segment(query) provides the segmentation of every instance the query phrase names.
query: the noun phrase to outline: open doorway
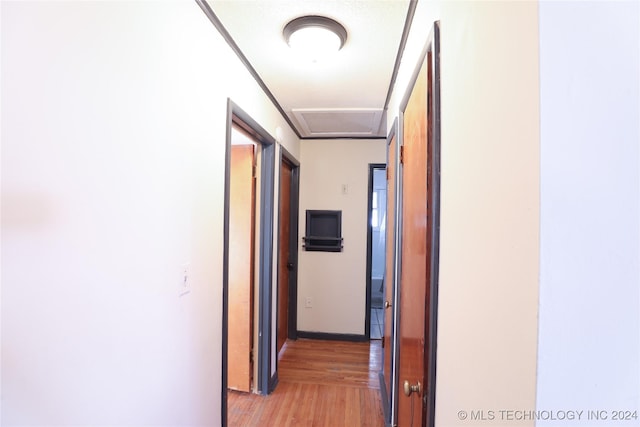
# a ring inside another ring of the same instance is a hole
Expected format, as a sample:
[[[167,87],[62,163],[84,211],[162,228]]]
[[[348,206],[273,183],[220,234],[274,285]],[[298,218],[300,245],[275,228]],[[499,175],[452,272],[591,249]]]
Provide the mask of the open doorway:
[[[369,164],[368,228],[367,285],[368,299],[370,303],[367,330],[370,339],[382,339],[384,331],[384,281],[386,238],[386,213],[387,197],[386,164]]]
[[[436,360],[439,259],[440,201],[440,73],[439,22],[435,22],[430,35],[401,104],[399,120],[402,145],[399,171],[400,187],[398,216],[400,223],[398,238],[400,245],[398,287],[399,291],[397,340],[398,344],[398,376],[395,388],[404,391],[396,393],[397,413],[397,425],[413,424],[431,427],[435,426]]]
[[[222,314],[222,380],[221,425],[226,425],[230,402],[237,390],[242,390],[243,394],[252,393],[268,394],[272,391],[277,372],[272,361],[275,356],[275,345],[271,345],[272,335],[272,316],[273,236],[275,139],[245,112],[228,99],[225,170],[224,237],[222,292],[223,297]],[[236,301],[234,281],[239,277],[241,289],[246,291],[239,303]],[[235,372],[231,371],[241,366],[240,383],[236,382]],[[242,345],[234,349],[236,338]],[[239,198],[243,202],[234,206]]]
[[[299,162],[282,146],[280,152],[279,208],[278,231],[278,250],[277,313],[276,352],[279,356],[288,339],[297,339],[297,304],[298,224],[299,192]]]

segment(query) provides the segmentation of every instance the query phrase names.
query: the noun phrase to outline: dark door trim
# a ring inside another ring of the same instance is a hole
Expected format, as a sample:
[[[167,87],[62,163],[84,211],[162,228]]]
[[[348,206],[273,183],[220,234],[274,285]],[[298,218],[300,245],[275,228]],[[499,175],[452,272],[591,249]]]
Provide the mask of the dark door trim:
[[[441,128],[440,83],[440,22],[436,21],[433,27],[428,49],[431,53],[432,69],[432,99],[430,100],[433,114],[432,126],[432,150],[430,154],[432,158],[431,180],[432,184],[432,199],[430,200],[432,213],[431,222],[432,232],[430,265],[431,274],[429,286],[431,296],[427,319],[429,323],[426,331],[429,348],[425,353],[425,367],[429,380],[426,386],[427,399],[425,407],[425,418],[427,427],[435,427],[436,372],[438,301],[439,279],[440,211],[441,165]]]
[[[365,325],[365,335],[370,341],[371,337],[371,331],[370,327],[371,319],[371,306],[372,298],[371,291],[372,279],[371,275],[372,261],[372,205],[374,170],[386,170],[386,163],[370,163],[368,171],[368,192],[367,215],[367,248],[366,271],[366,302]]]
[[[391,352],[392,356],[390,386],[391,395],[389,399],[390,404],[389,415],[389,425],[397,426],[398,392],[400,337],[400,284],[402,257],[402,247],[401,240],[403,225],[402,207],[403,203],[403,165],[401,159],[401,148],[403,144],[404,132],[403,126],[404,118],[404,109],[401,110],[394,124],[396,142],[395,147],[395,172],[394,187],[395,193],[394,208],[395,212],[393,225],[394,229],[393,254],[393,270],[390,275],[392,279],[392,327],[390,340],[392,347]],[[392,141],[394,134],[390,132],[388,144]]]
[[[249,115],[228,98],[227,103],[227,119],[225,157],[224,211],[222,301],[222,374],[221,425],[227,426],[227,407],[228,323],[229,237],[230,175],[232,128],[235,124],[252,136],[262,149],[259,216],[260,226],[259,248],[258,335],[257,363],[258,367],[257,381],[258,391],[262,394],[268,394],[270,377],[272,324],[271,318],[273,247],[274,170],[275,164],[275,139]]]

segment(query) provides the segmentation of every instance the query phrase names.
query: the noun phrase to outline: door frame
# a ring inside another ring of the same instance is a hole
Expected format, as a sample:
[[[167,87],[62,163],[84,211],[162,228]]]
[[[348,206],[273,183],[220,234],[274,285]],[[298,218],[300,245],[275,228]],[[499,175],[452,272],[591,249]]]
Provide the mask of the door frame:
[[[391,357],[390,366],[390,395],[387,395],[386,379],[382,370],[379,375],[381,394],[385,425],[395,425],[392,421],[397,405],[395,401],[397,393],[397,375],[398,343],[396,330],[397,320],[399,315],[397,309],[397,281],[399,254],[400,248],[398,235],[401,219],[397,213],[400,200],[400,184],[401,175],[399,171],[400,164],[399,159],[400,131],[398,123],[400,119],[396,117],[386,139],[387,173],[389,173],[389,150],[395,148],[394,159],[394,176],[390,179],[394,186],[394,197],[393,204],[394,210],[393,223],[389,225],[389,212],[386,213],[387,222],[386,227],[392,227],[394,231],[392,242],[386,241],[385,253],[392,251],[392,261],[393,269],[390,273],[385,272],[385,279],[390,278],[385,283],[385,291],[388,285],[392,287],[391,293],[392,297],[391,306],[391,331],[389,343],[392,347],[389,353]],[[390,146],[395,137],[396,142],[394,147]]]
[[[441,152],[441,115],[440,92],[440,21],[435,21],[430,36],[427,40],[427,46],[424,53],[431,51],[432,69],[432,105],[433,111],[431,156],[433,160],[432,164],[431,177],[433,187],[432,194],[432,210],[431,225],[432,229],[431,248],[431,256],[429,260],[431,275],[429,284],[430,296],[430,303],[428,315],[425,319],[429,324],[424,326],[427,336],[425,341],[429,344],[429,352],[425,351],[425,365],[429,381],[425,383],[427,395],[423,418],[427,427],[435,427],[436,370],[437,342],[438,301],[439,281],[440,230]]]
[[[370,327],[371,317],[371,313],[372,291],[371,293],[372,279],[371,273],[372,265],[372,248],[373,244],[372,239],[372,204],[374,172],[376,170],[386,170],[386,163],[370,163],[368,166],[368,192],[367,215],[367,247],[366,270],[366,301],[365,324],[365,336],[371,341],[371,331]],[[385,241],[385,253],[386,251],[386,239]]]
[[[394,128],[389,136],[388,143],[390,144],[394,136],[396,137],[395,152],[395,181],[394,220],[393,265],[394,269],[392,273],[393,283],[392,296],[393,294],[392,311],[392,317],[393,323],[391,331],[391,336],[392,346],[391,354],[393,358],[391,362],[391,375],[389,420],[388,421],[390,426],[396,426],[398,417],[397,412],[398,408],[399,376],[400,328],[400,288],[399,283],[401,275],[402,255],[402,248],[401,239],[403,227],[403,218],[402,214],[403,198],[403,165],[401,161],[401,147],[403,144],[404,130],[402,125],[403,119],[403,112],[402,109],[394,122]]]
[[[273,248],[275,139],[248,114],[228,97],[227,105],[225,160],[223,256],[222,297],[222,376],[221,419],[222,425],[227,425],[227,407],[228,327],[229,259],[229,237],[230,178],[232,128],[234,124],[252,136],[261,147],[262,151],[260,170],[260,206],[256,208],[257,220],[260,224],[258,267],[258,323],[257,328],[258,336],[257,361],[257,388],[260,394],[267,395],[270,391],[270,380],[272,324],[271,317],[273,253]]]
[[[439,276],[440,214],[441,162],[441,129],[440,86],[440,21],[435,21],[418,60],[400,105],[399,120],[399,143],[404,146],[404,114],[422,66],[428,53],[431,53],[431,64],[432,74],[431,89],[432,93],[431,106],[433,113],[431,150],[428,154],[432,156],[433,161],[431,173],[432,192],[433,196],[432,200],[428,200],[432,213],[429,226],[432,227],[430,258],[426,260],[430,266],[431,275],[428,284],[430,295],[428,311],[425,316],[425,342],[424,363],[425,369],[424,394],[423,418],[427,427],[435,427],[436,372],[438,290]],[[397,424],[397,411],[399,383],[396,379],[393,389],[396,393],[392,415],[392,426]],[[403,193],[402,184],[402,163],[398,168],[399,180],[399,211],[401,214]],[[402,255],[400,249],[396,260],[398,280],[401,276]],[[402,237],[402,214],[399,218],[398,236]],[[398,297],[396,308],[399,308],[399,298],[401,282],[394,297]],[[398,313],[395,328],[396,333],[400,330]],[[400,342],[400,338],[398,333],[395,340],[399,348]],[[398,347],[397,358],[400,350]]]
[[[290,211],[289,251],[294,267],[289,273],[288,330],[288,337],[292,339],[297,339],[297,294],[298,258],[299,214],[300,162],[285,148],[280,144],[279,160],[278,162],[279,168],[285,160],[292,165]],[[279,201],[278,212],[280,212],[280,207],[281,199],[279,193]],[[280,228],[280,224],[281,218],[278,218],[278,231]],[[278,240],[278,257],[281,242]],[[276,283],[279,283],[279,271],[277,272],[278,277]],[[277,371],[277,354],[276,356],[276,373]]]

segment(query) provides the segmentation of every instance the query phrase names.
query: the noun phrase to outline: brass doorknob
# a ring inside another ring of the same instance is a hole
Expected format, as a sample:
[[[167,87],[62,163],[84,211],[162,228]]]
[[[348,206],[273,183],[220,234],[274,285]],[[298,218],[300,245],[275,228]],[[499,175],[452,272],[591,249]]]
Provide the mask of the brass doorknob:
[[[391,307],[391,303],[389,301],[385,301],[384,304],[384,308],[387,309]]]
[[[413,392],[417,392],[419,395],[421,391],[421,383],[418,381],[416,385],[411,385],[408,380],[405,380],[403,384],[404,393],[406,396],[410,396]]]

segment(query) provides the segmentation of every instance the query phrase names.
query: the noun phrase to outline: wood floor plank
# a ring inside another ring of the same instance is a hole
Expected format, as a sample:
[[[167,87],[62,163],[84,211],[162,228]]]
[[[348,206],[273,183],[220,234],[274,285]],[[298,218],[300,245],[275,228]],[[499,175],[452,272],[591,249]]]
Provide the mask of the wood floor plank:
[[[304,426],[315,427],[366,426],[379,427],[384,426],[379,388],[378,373],[382,367],[381,359],[382,351],[379,341],[360,343],[302,339],[294,341],[287,341],[278,361],[279,384],[271,395],[266,396],[228,391],[228,426]]]

